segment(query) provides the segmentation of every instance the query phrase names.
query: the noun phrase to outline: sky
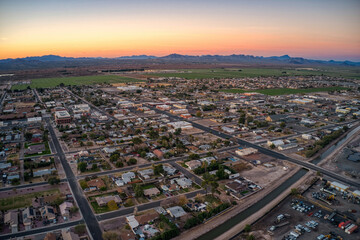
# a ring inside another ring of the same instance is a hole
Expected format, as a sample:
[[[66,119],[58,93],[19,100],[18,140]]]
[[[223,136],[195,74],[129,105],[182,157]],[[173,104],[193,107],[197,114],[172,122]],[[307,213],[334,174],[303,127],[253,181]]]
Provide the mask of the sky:
[[[130,1],[92,0],[0,0],[0,59],[53,54],[71,57],[113,57],[143,54],[161,56],[173,53],[194,55],[211,54],[246,54],[258,56],[278,56],[287,54],[294,57],[330,60],[345,60],[360,61],[360,0],[301,0],[250,0],[246,1],[238,0],[205,1],[195,0],[134,0]]]

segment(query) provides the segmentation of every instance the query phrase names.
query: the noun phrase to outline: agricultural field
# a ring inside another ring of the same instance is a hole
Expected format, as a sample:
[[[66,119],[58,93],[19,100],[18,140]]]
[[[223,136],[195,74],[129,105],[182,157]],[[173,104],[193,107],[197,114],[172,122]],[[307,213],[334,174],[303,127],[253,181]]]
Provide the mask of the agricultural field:
[[[321,69],[303,68],[296,69],[276,68],[223,68],[216,69],[191,69],[179,70],[172,72],[166,72],[154,73],[146,75],[148,77],[179,77],[187,79],[195,79],[218,78],[237,78],[250,77],[254,77],[289,76],[302,76],[323,75],[335,77],[339,77],[354,78],[360,79],[360,70],[357,68],[350,68],[352,69],[344,68],[329,69],[323,68]]]
[[[25,89],[29,86],[32,88],[50,88],[55,87],[63,83],[65,85],[89,85],[101,83],[118,83],[139,82],[143,82],[143,80],[122,76],[113,75],[101,75],[97,76],[89,76],[69,77],[65,77],[45,78],[35,79],[31,80],[31,84],[21,84],[13,85],[11,89],[14,90],[21,90]]]
[[[236,93],[255,92],[272,96],[280,95],[295,94],[304,93],[323,92],[334,91],[341,90],[345,90],[348,88],[340,87],[326,87],[322,88],[318,88],[298,89],[291,89],[287,88],[273,89],[256,89],[252,90],[232,89],[223,89],[219,91],[230,93]]]

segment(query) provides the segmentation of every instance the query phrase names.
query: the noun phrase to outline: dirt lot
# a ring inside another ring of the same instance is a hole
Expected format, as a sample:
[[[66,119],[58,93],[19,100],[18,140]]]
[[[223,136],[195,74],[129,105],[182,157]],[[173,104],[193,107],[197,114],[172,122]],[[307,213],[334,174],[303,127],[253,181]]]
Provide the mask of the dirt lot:
[[[262,187],[266,187],[268,186],[278,179],[279,179],[288,173],[291,169],[291,168],[284,170],[283,166],[288,166],[288,164],[284,162],[270,162],[275,166],[269,168],[262,165],[255,166],[250,170],[241,172],[241,176],[251,180]]]
[[[311,233],[305,232],[299,239],[315,239],[322,234],[326,235],[333,232],[340,236],[344,239],[359,239],[360,234],[356,233],[351,235],[346,234],[345,232],[322,217],[320,218],[313,216],[315,215],[309,216],[309,212],[307,213],[302,213],[292,208],[291,205],[292,200],[302,201],[309,206],[314,204],[309,202],[301,198],[297,198],[292,196],[289,196],[276,207],[267,214],[256,223],[252,226],[253,234],[254,236],[259,235],[262,230],[263,238],[255,238],[258,239],[281,239],[292,231],[297,224],[300,224],[304,226],[306,222],[313,220],[319,223],[318,227],[315,229],[311,229]],[[291,216],[280,222],[289,222],[289,224],[278,228],[273,231],[273,235],[271,235],[266,231],[270,228],[268,227],[278,224],[276,221],[277,216],[281,214],[288,214]],[[310,211],[314,214],[321,210],[323,215],[324,216],[332,212],[327,210],[316,205],[314,205],[315,207]],[[305,195],[312,192],[320,186],[315,186],[308,190]],[[335,217],[335,221],[341,221],[341,216],[337,215]]]

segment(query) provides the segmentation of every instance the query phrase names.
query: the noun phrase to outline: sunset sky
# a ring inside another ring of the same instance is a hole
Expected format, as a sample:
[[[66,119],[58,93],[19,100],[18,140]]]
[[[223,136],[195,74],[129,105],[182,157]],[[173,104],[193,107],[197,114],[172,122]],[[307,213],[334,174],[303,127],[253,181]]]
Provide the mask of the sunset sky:
[[[76,1],[62,0],[55,1],[51,0],[0,0],[0,59],[52,54],[75,57],[113,57],[144,54],[161,56],[173,53],[194,55],[209,54],[248,54],[260,56],[285,55],[318,59],[327,59],[360,61],[360,0],[310,0],[294,1],[290,0],[276,1],[265,0],[233,1],[228,0],[214,1],[178,0],[156,1],[148,0],[140,1],[80,0]]]

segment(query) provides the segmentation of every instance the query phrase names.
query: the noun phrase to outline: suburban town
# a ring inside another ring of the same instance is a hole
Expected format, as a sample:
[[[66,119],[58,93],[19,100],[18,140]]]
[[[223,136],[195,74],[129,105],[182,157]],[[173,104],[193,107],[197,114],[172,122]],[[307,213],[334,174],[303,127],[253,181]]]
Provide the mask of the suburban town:
[[[85,0],[0,0],[0,240],[360,240],[360,0],[307,0],[297,1],[275,0],[197,0],[185,1],[147,0],[128,1],[122,0],[91,1]]]
[[[40,239],[111,239],[115,237],[121,239],[210,239],[214,227],[224,228],[222,239],[233,237],[243,239],[245,235],[261,239],[277,238],[296,239],[303,235],[305,239],[325,239],[330,235],[337,239],[358,239],[359,210],[360,198],[359,137],[360,125],[358,119],[360,115],[359,80],[317,76],[275,77],[216,79],[190,79],[175,77],[154,77],[125,83],[82,85],[76,86],[61,84],[52,88],[18,88],[24,82],[4,82],[1,86],[1,160],[0,167],[2,175],[1,200],[1,238]],[[313,89],[307,93],[276,94],[276,90],[281,88],[290,90]],[[228,220],[239,217],[244,218],[232,226]],[[239,88],[249,90],[242,92],[233,91]],[[263,93],[252,88],[272,91]]]

